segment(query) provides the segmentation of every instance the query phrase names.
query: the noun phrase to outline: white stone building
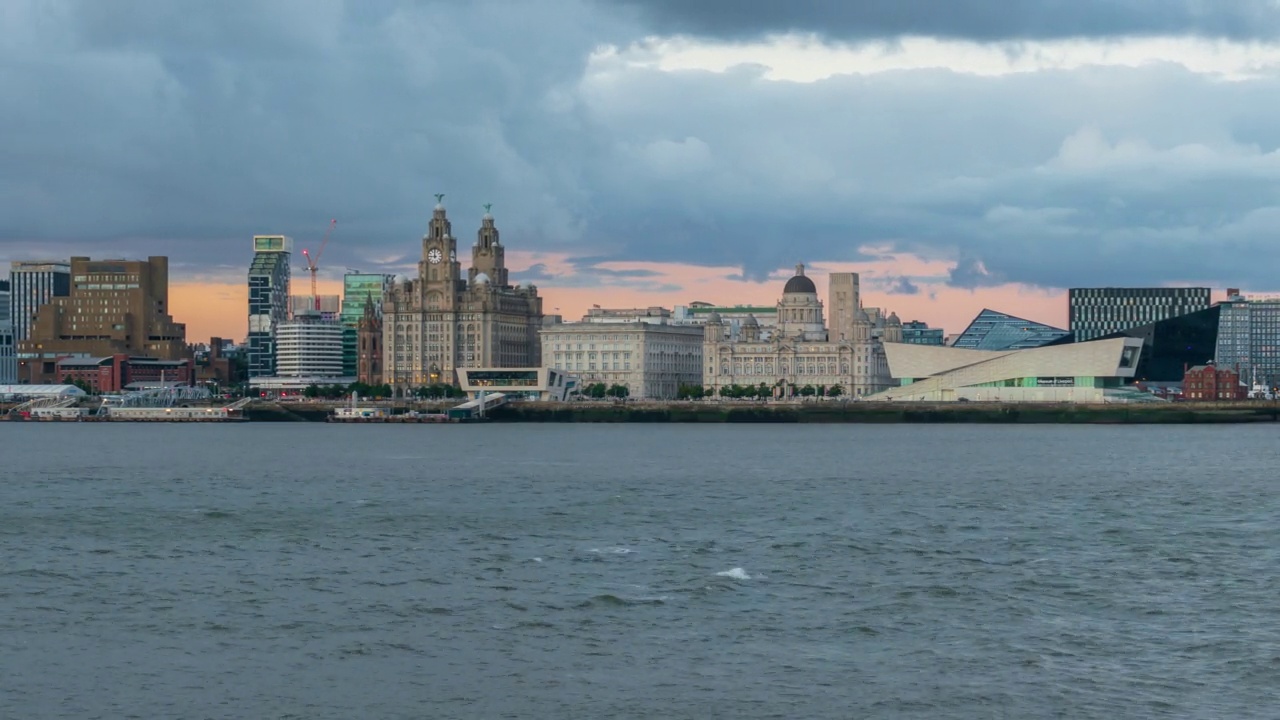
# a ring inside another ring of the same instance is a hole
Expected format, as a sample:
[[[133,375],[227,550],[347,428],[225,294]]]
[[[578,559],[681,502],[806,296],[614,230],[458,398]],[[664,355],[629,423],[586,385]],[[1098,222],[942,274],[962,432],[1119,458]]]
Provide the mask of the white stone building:
[[[777,324],[773,334],[766,336],[753,316],[744,320],[738,333],[731,333],[728,324],[716,313],[711,314],[704,325],[704,385],[717,393],[726,386],[768,386],[775,397],[795,397],[804,386],[831,388],[838,385],[844,396],[860,397],[884,390],[892,384],[884,354],[884,343],[901,342],[901,323],[894,313],[877,324],[861,305],[856,273],[832,273],[829,277],[829,301],[833,304],[832,323],[828,329],[824,316],[824,306],[811,279],[804,274],[804,265],[797,265],[795,276],[788,280],[775,310]]]
[[[343,331],[340,322],[321,318],[312,311],[300,313],[292,320],[279,323],[276,327],[276,375],[280,377],[338,378],[343,376]]]
[[[416,279],[398,278],[383,302],[384,380],[399,393],[432,384],[456,384],[458,368],[527,368],[539,364],[538,331],[542,322],[542,301],[534,285],[511,286],[505,264],[505,251],[492,217],[486,210],[471,255],[470,266],[464,274],[457,256],[457,243],[443,205],[438,203],[421,246],[422,254]]]
[[[902,384],[869,399],[915,402],[974,401],[983,402],[1121,402],[1152,401],[1154,396],[1122,386],[1134,377],[1143,347],[1141,338],[1120,337],[1079,343],[1014,350],[991,351],[910,344],[891,344],[886,347],[892,376]]]
[[[703,330],[699,327],[675,325],[651,320],[665,318],[641,310],[634,315],[612,311],[596,313],[577,323],[549,323],[541,330],[542,366],[561,369],[578,377],[580,387],[598,383],[626,386],[633,398],[672,399],[676,397],[680,385],[699,385],[702,381]],[[612,318],[612,322],[602,321],[606,317]]]

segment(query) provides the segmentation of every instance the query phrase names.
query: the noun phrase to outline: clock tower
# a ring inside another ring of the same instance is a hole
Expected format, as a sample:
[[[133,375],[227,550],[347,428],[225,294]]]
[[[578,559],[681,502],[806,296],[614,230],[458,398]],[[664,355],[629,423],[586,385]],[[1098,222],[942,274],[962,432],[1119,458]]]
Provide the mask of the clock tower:
[[[451,311],[455,303],[457,284],[460,274],[460,264],[457,260],[456,241],[451,232],[451,225],[442,202],[444,194],[436,194],[437,202],[426,234],[422,239],[422,259],[419,264],[419,277],[421,285],[421,307],[425,310]]]

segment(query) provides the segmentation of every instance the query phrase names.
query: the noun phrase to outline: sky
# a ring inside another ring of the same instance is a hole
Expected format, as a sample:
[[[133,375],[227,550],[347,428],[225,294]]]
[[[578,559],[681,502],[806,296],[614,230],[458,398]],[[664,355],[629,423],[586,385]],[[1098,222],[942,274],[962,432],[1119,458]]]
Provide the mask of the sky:
[[[958,333],[983,306],[1061,326],[1066,322],[1064,287],[1202,285],[1264,293],[1278,290],[1280,210],[1280,6],[1274,0],[1017,0],[809,0],[225,0],[214,4],[149,0],[5,0],[0,15],[0,259],[170,256],[172,309],[192,340],[245,334],[245,279],[254,233],[285,233],[314,251],[331,218],[339,221],[321,261],[320,291],[336,293],[344,268],[411,274],[437,193],[443,193],[464,258],[488,202],[501,230],[513,279],[535,281],[550,311],[574,318],[590,306],[774,303],[797,262],[819,281],[831,270],[861,272],[865,302]],[[294,288],[305,293],[305,271],[297,257]]]

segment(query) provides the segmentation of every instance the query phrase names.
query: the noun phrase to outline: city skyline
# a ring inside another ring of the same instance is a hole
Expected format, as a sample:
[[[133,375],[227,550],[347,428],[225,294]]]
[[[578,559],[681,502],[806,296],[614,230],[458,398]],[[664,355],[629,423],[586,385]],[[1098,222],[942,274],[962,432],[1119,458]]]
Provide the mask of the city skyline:
[[[545,313],[562,315],[568,321],[576,320],[593,306],[620,307],[676,306],[698,301],[715,303],[772,306],[777,302],[778,288],[792,274],[794,267],[780,267],[763,281],[743,281],[734,267],[704,268],[671,263],[618,262],[603,266],[613,285],[582,284],[571,258],[545,253],[509,251],[513,282],[533,281],[545,299]],[[1067,327],[1067,289],[1049,290],[1027,286],[968,289],[940,286],[929,292],[902,293],[894,286],[905,277],[862,274],[864,302],[869,307],[891,307],[905,320],[922,320],[951,334],[959,333],[984,307],[999,310],[1058,327]],[[188,326],[188,342],[199,343],[216,336],[241,342],[248,332],[244,310],[249,296],[245,280],[249,257],[242,268],[222,268],[217,274],[205,271],[195,280],[170,279],[170,306],[176,320]],[[820,294],[825,297],[825,277],[828,272],[877,272],[875,263],[806,263],[810,274],[820,279]],[[322,274],[317,284],[321,296],[342,294],[342,278]],[[407,264],[384,267],[388,273],[414,274]],[[917,261],[903,266],[921,272],[929,272],[929,264]],[[1224,284],[1212,286],[1214,301],[1225,298]],[[302,269],[293,267],[295,282]]]
[[[1071,286],[1203,286],[1271,292],[1280,250],[1269,238],[1280,208],[1272,199],[1280,168],[1280,132],[1271,121],[1280,74],[1280,9],[1274,3],[1168,0],[1158,13],[1139,0],[1022,3],[993,15],[983,3],[813,3],[805,5],[624,0],[446,3],[394,0],[210,6],[186,12],[160,1],[134,0],[105,11],[94,2],[16,0],[5,8],[10,41],[0,45],[2,66],[23,69],[5,88],[17,113],[0,118],[0,146],[10,171],[0,201],[0,259],[172,257],[176,310],[199,336],[241,333],[229,298],[223,321],[198,296],[240,283],[245,237],[278,231],[315,251],[331,217],[339,220],[319,273],[330,293],[344,268],[403,273],[440,192],[468,246],[487,202],[506,236],[531,256],[512,255],[512,280],[531,280],[570,318],[591,304],[767,301],[794,263],[861,272],[871,301],[955,333],[984,306],[1062,326],[1058,297]]]

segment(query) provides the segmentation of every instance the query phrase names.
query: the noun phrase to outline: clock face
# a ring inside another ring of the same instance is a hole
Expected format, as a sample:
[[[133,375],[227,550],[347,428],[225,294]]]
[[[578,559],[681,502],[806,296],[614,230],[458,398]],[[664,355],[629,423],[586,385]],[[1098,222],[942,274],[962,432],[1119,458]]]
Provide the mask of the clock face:
[[[433,248],[428,253],[427,258],[429,262],[433,264],[437,264],[441,262],[442,258],[442,254],[439,249]]]

